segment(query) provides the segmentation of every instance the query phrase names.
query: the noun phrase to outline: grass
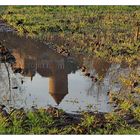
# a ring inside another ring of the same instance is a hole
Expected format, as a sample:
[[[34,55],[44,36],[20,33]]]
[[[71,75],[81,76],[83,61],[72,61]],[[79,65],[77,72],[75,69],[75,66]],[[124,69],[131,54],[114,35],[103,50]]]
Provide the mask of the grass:
[[[80,114],[76,115],[69,114],[63,111],[56,108],[50,107],[47,109],[39,109],[35,108],[31,111],[26,111],[23,109],[13,109],[7,114],[9,115],[4,115],[3,111],[1,111],[0,120],[0,133],[3,134],[64,134],[62,135],[71,134],[108,134],[140,134],[140,111],[139,94],[140,96],[139,90],[134,90],[140,86],[138,85],[134,86],[137,81],[139,84],[140,80],[136,72],[133,71],[128,75],[122,75],[120,78],[120,82],[122,82],[122,88],[117,92],[110,91],[109,95],[112,105],[115,105],[114,111],[109,113],[91,112],[81,112]],[[126,82],[127,79],[130,82]]]
[[[140,50],[140,35],[139,31],[140,25],[139,21],[140,17],[140,6],[8,6],[0,17],[13,27],[17,29],[20,35],[26,35],[33,38],[36,38],[45,42],[51,42],[55,48],[64,48],[69,50],[73,53],[78,53],[82,54],[95,55],[99,57],[106,57],[112,60],[116,60],[116,58],[123,60],[123,59],[128,58],[133,60],[137,58]]]
[[[52,47],[69,49],[72,53],[88,55],[97,55],[95,56],[106,58],[112,61],[119,62],[124,61],[129,63],[129,69],[138,62],[140,50],[140,30],[139,32],[140,24],[140,6],[67,6],[56,6],[58,7],[50,6],[8,6],[6,7],[0,7],[0,18],[18,30],[18,35],[23,35],[53,44]],[[44,109],[36,109],[33,111],[25,111],[22,109],[15,109],[10,111],[8,116],[4,116],[2,110],[0,117],[0,133],[3,134],[140,134],[140,105],[139,101],[140,89],[139,85],[140,83],[140,77],[135,68],[129,75],[122,75],[119,79],[122,86],[119,92],[110,91],[109,95],[110,101],[115,108],[113,112],[104,114],[92,112],[83,112],[77,117],[54,108]]]
[[[122,116],[115,113],[102,114],[96,113],[90,113],[86,112],[82,113],[78,120],[75,121],[74,117],[62,112],[57,116],[53,114],[48,113],[48,110],[45,110],[39,109],[35,112],[30,112],[32,111],[26,112],[19,112],[19,110],[16,110],[11,114],[6,117],[5,117],[1,115],[0,118],[1,123],[0,124],[0,133],[3,134],[140,134],[140,127],[133,126],[133,124],[128,124],[126,120],[122,119]],[[56,109],[56,111],[58,111],[59,112],[60,111]],[[50,109],[54,110],[53,108]]]

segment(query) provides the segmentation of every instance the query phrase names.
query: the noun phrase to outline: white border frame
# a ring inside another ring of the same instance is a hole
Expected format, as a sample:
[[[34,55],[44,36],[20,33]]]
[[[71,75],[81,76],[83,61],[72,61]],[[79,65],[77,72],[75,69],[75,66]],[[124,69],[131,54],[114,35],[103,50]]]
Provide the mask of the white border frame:
[[[140,0],[0,0],[0,5],[140,5]]]
[[[140,0],[0,0],[0,5],[140,5]],[[91,136],[87,135],[64,135],[66,136],[60,135],[48,135],[44,136],[34,135],[25,135],[15,136],[1,135],[0,138],[2,140],[27,140],[25,139],[34,140],[52,140],[56,139],[57,140],[69,140],[73,139],[83,140],[87,139],[88,140],[103,140],[101,139],[108,140],[112,139],[115,140],[123,140],[125,139],[130,140],[134,139],[135,140],[139,140],[140,138],[140,136],[138,135],[125,135],[121,136],[115,135],[89,135]]]

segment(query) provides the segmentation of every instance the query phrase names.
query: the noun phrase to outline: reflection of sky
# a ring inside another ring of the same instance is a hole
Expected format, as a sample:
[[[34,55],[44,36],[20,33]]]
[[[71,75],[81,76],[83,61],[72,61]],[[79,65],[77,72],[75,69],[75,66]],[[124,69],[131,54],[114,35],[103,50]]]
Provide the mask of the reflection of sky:
[[[108,99],[105,93],[104,94],[104,90],[99,92],[98,94],[96,85],[92,87],[96,88],[94,90],[95,92],[91,94],[87,95],[88,91],[92,85],[91,79],[85,78],[80,71],[78,71],[74,74],[69,74],[68,77],[68,85],[69,93],[67,94],[59,105],[58,107],[66,111],[70,112],[75,111],[79,111],[79,108],[83,109],[81,110],[86,110],[88,105],[92,105],[94,110],[97,110],[105,112],[109,111],[110,109],[109,105],[107,104],[108,100]],[[26,101],[28,106],[32,106],[34,104],[38,106],[39,107],[45,107],[48,105],[50,105],[55,106],[56,104],[54,100],[49,93],[49,79],[47,78],[43,78],[38,74],[37,73],[31,82],[30,78],[24,78],[24,79],[26,82],[24,84],[26,91],[27,101]]]
[[[19,78],[18,78],[13,74],[11,69],[10,68],[9,66],[8,69],[10,73],[10,78],[9,80],[8,74],[5,68],[5,65],[4,64],[0,64],[0,82],[1,80],[0,85],[0,104],[4,104],[9,106],[14,105],[14,107],[17,107],[19,105],[20,107],[23,106],[24,102],[23,104],[24,101],[23,92],[24,89],[21,87],[20,86]],[[12,87],[17,87],[15,86],[19,86],[19,88],[15,90],[16,89],[12,89]],[[10,79],[10,84],[9,82]],[[8,100],[10,101],[7,101]]]
[[[75,72],[77,73],[72,73],[68,75],[68,89],[69,89],[68,93],[61,102],[58,107],[59,108],[63,109],[68,112],[77,111],[81,108],[82,110],[86,110],[88,105],[92,105],[94,110],[96,110],[106,112],[110,110],[110,108],[108,104],[107,105],[108,99],[105,92],[104,86],[102,85],[100,89],[99,85],[95,84],[92,83],[91,79],[88,78],[84,76],[83,75],[80,71]],[[41,77],[37,72],[32,81],[29,77],[24,77],[19,74],[14,75],[11,71],[11,80],[12,86],[20,85],[20,81],[22,78],[24,82],[23,85],[19,86],[20,88],[16,90],[12,90],[12,94],[17,93],[17,97],[18,96],[22,97],[23,100],[19,100],[17,101],[15,97],[15,104],[17,104],[22,107],[25,102],[26,107],[29,108],[33,105],[37,105],[39,107],[47,107],[47,105],[57,106],[56,105],[55,101],[53,98],[49,93],[49,78]],[[5,71],[3,74],[3,78],[7,81],[9,80],[6,78],[7,74]],[[1,92],[5,93],[6,89],[1,88]],[[21,91],[18,95],[19,89],[21,89],[22,93]],[[5,81],[1,82],[0,81],[1,84]],[[5,69],[0,69],[3,70]]]
[[[111,108],[109,104],[108,103],[108,99],[109,101],[107,94],[108,89],[110,86],[110,80],[112,80],[112,77],[119,67],[118,67],[112,66],[114,67],[110,67],[109,71],[107,72],[105,77],[103,81],[99,83],[98,82],[96,83],[92,82],[90,78],[83,76],[82,72],[79,69],[76,73],[72,73],[68,75],[68,93],[57,107],[69,112],[84,110],[91,109],[86,106],[92,106],[92,110],[97,110],[103,112],[107,112],[111,110]],[[30,77],[24,77],[19,74],[14,75],[11,71],[11,74],[12,86],[19,85],[20,85],[18,90],[11,90],[13,95],[13,91],[19,93],[18,96],[20,95],[20,98],[26,102],[21,102],[21,100],[16,101],[18,100],[15,99],[15,104],[17,104],[20,106],[26,105],[27,108],[29,108],[33,105],[37,105],[39,107],[47,107],[48,105],[55,106],[56,106],[55,100],[53,98],[49,93],[49,78],[41,77],[37,72],[35,76],[34,76],[32,82]],[[7,74],[4,70],[5,69],[1,69],[1,73],[3,71],[3,78],[8,81],[7,77],[6,79]],[[7,89],[2,88],[0,89],[1,93],[5,93],[4,91]],[[23,85],[19,84],[21,79],[24,81]],[[4,79],[0,84],[2,84],[2,82],[4,87]],[[19,92],[19,91],[20,88],[22,92]],[[113,70],[114,72],[111,71]]]
[[[26,89],[27,103],[30,106],[32,106],[34,101],[35,106],[37,103],[37,106],[42,107],[44,107],[48,105],[48,104],[55,105],[55,103],[51,96],[48,92],[49,92],[49,79],[44,77],[43,79],[39,74],[36,74],[33,79],[32,82],[30,78],[26,78],[24,79],[25,81],[24,85]]]

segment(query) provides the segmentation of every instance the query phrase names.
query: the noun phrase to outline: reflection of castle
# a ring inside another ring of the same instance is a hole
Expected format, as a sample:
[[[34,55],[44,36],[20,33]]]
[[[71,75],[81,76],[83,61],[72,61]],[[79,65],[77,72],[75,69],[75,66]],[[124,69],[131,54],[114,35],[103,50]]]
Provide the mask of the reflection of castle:
[[[68,74],[66,70],[64,62],[64,58],[59,59],[55,61],[56,60],[35,60],[20,58],[21,59],[16,58],[16,66],[14,67],[19,67],[23,69],[23,75],[26,76],[31,77],[31,81],[37,72],[38,73],[43,77],[49,77],[49,92],[56,102],[58,105],[67,93],[68,95]],[[24,59],[21,61],[19,60]]]
[[[58,105],[62,100],[68,93],[68,74],[77,70],[77,66],[75,62],[74,61],[72,62],[63,56],[62,56],[57,53],[56,53],[47,47],[42,43],[35,41],[23,38],[17,37],[16,35],[0,34],[0,39],[6,40],[5,44],[7,48],[8,48],[12,49],[12,54],[16,59],[16,63],[12,66],[15,68],[20,68],[23,70],[22,75],[29,77],[31,77],[31,81],[37,72],[38,73],[43,77],[49,77],[49,92],[56,102]]]
[[[57,70],[55,67],[52,72],[53,73],[51,77],[49,79],[49,91],[52,96],[55,100],[58,105],[64,97],[68,92],[68,78],[67,73],[65,69],[62,69],[57,71]]]

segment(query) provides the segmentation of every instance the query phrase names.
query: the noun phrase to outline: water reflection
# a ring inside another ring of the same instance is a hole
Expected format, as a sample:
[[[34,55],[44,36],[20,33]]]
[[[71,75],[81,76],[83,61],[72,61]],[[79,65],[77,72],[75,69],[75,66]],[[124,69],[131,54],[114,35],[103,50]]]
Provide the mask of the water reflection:
[[[78,67],[78,64],[74,61],[72,59],[68,59],[54,52],[46,46],[44,46],[44,44],[37,42],[33,40],[29,40],[25,38],[20,38],[15,35],[11,34],[8,34],[4,33],[6,34],[1,34],[0,38],[3,40],[1,41],[5,40],[4,42],[5,46],[11,50],[13,56],[15,57],[16,61],[12,67],[12,69],[22,69],[22,73],[21,74],[26,77],[30,77],[30,78],[32,82],[33,78],[36,74],[37,73],[43,77],[48,77],[49,79],[49,92],[52,97],[53,97],[57,104],[59,104],[64,97],[68,94],[68,74],[72,72],[73,72],[74,74]]]
[[[73,57],[64,57],[50,49],[48,46],[40,42],[22,37],[17,36],[11,33],[0,33],[0,40],[10,51],[17,61],[11,65],[7,64],[9,70],[11,86],[9,91],[7,88],[8,81],[7,76],[7,72],[3,64],[1,64],[0,72],[1,76],[0,88],[1,96],[0,102],[5,103],[7,96],[13,95],[9,99],[14,101],[9,105],[14,105],[21,106],[30,107],[35,104],[40,107],[46,107],[49,105],[55,106],[56,104],[58,108],[61,108],[68,112],[83,110],[87,110],[90,105],[90,110],[96,110],[104,112],[108,112],[111,111],[111,106],[112,105],[108,104],[109,100],[107,93],[111,88],[117,89],[121,86],[117,85],[112,85],[114,78],[115,78],[124,72],[128,71],[127,68],[121,68],[121,65],[116,64],[112,64],[103,59],[79,56]],[[87,71],[92,75],[97,76],[100,80],[96,82],[92,81],[89,77],[84,76],[84,75],[79,68],[83,65],[87,67]],[[19,69],[21,70],[20,74],[14,74],[15,69]],[[18,87],[18,89],[14,89],[13,87]],[[8,92],[12,92],[9,95]],[[2,98],[5,97],[5,100]],[[23,99],[22,101],[19,99]]]

